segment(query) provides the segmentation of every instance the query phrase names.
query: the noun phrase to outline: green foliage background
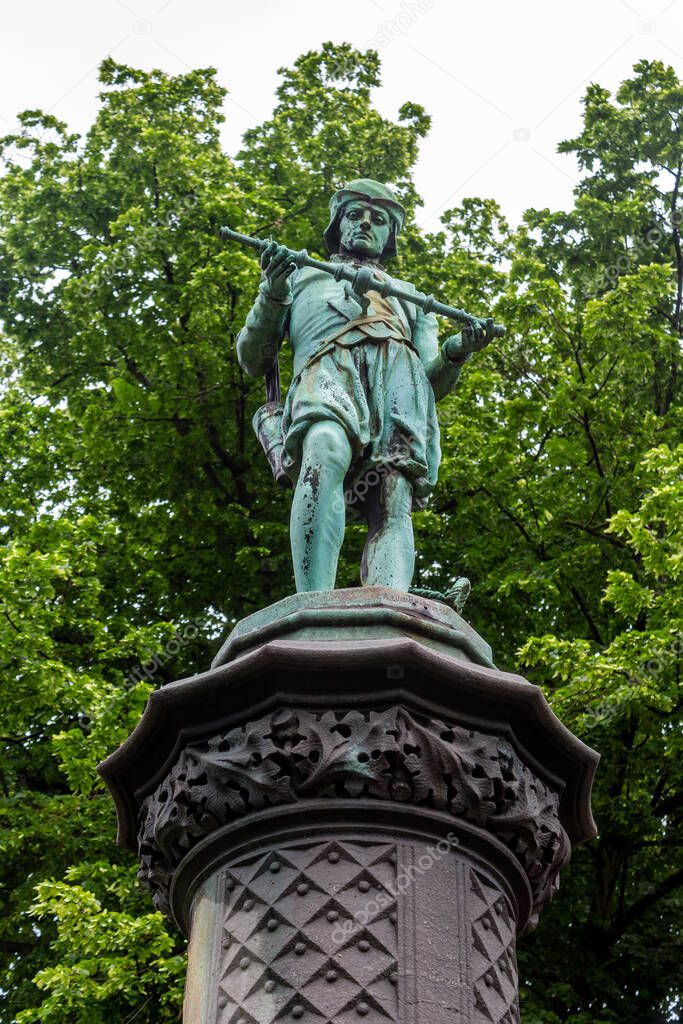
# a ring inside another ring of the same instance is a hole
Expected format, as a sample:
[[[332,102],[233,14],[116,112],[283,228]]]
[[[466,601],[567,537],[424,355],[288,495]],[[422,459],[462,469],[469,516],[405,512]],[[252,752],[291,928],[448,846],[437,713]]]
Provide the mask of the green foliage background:
[[[373,177],[395,184],[411,214],[418,200],[410,176],[430,119],[422,107],[407,101],[391,122],[371,105],[381,70],[377,54],[328,43],[282,71],[273,118],[245,135],[241,152],[230,158],[218,144],[223,93],[211,68],[173,77],[103,62],[100,112],[84,139],[40,110],[22,113],[20,133],[1,140],[6,168],[0,180],[0,357],[4,371],[0,397],[0,663],[3,675],[0,769],[0,1023],[156,1024],[180,1019],[184,944],[136,886],[134,857],[114,848],[114,808],[94,766],[132,731],[152,686],[205,668],[221,637],[238,618],[291,592],[286,496],[275,488],[249,425],[263,386],[244,377],[235,360],[235,338],[257,287],[258,266],[250,253],[217,240],[220,223],[319,253],[329,194],[350,177]],[[420,584],[446,589],[461,572],[473,579],[470,620],[493,644],[500,668],[524,671],[543,688],[561,720],[603,755],[594,799],[600,837],[575,855],[558,897],[520,953],[524,1024],[660,1024],[681,1019],[681,649],[682,595],[680,350],[683,274],[680,233],[683,87],[671,68],[642,61],[614,96],[592,84],[585,97],[583,130],[559,148],[577,155],[583,173],[571,211],[530,210],[516,228],[507,224],[494,200],[472,198],[443,215],[440,231],[425,235],[410,218],[394,272],[474,312],[490,312],[508,326],[508,338],[470,362],[456,394],[440,406],[445,461],[432,507],[416,515]],[[356,585],[361,533],[350,528],[338,585]]]

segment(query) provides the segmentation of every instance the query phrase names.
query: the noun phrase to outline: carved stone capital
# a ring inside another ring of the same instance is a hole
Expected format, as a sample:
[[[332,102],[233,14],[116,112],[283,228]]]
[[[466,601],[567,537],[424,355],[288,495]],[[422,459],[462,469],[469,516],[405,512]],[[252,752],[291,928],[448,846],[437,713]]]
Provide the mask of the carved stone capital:
[[[324,799],[387,801],[445,812],[493,835],[511,851],[527,875],[533,898],[532,924],[557,887],[559,872],[569,859],[571,844],[559,817],[560,793],[545,782],[520,757],[507,737],[488,733],[413,712],[398,704],[378,709],[313,711],[302,708],[282,708],[239,726],[186,745],[162,781],[140,807],[139,851],[141,860],[140,878],[153,890],[156,905],[167,913],[170,882],[180,862],[197,843],[222,826],[267,807]]]

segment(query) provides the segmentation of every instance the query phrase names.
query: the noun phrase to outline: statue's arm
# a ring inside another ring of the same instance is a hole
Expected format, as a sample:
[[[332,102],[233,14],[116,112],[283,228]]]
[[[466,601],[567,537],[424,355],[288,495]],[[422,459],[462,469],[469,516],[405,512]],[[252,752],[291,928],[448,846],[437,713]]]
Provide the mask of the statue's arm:
[[[263,376],[273,365],[277,357],[278,351],[287,331],[291,301],[285,302],[272,298],[269,294],[267,282],[264,280],[261,284],[257,298],[248,314],[244,325],[237,337],[237,355],[240,366],[251,376]]]
[[[450,355],[450,349],[453,338],[448,338],[441,348],[439,344],[438,331],[438,322],[435,314],[426,314],[417,309],[413,340],[435,395],[437,401],[441,400],[455,388],[464,364],[469,358],[469,354],[461,356],[459,352],[454,360]],[[454,338],[461,337],[457,334]]]
[[[481,320],[474,318],[458,333],[448,337],[440,348],[438,341],[438,327],[435,315],[417,312],[413,338],[438,402],[455,388],[464,364],[471,358],[472,354],[486,347],[495,338],[497,329],[493,319]]]
[[[237,339],[237,353],[240,366],[249,374],[255,376],[265,375],[275,362],[279,348],[287,331],[293,293],[291,277],[296,267],[287,248],[272,241],[262,253],[261,262],[262,278],[257,298]]]

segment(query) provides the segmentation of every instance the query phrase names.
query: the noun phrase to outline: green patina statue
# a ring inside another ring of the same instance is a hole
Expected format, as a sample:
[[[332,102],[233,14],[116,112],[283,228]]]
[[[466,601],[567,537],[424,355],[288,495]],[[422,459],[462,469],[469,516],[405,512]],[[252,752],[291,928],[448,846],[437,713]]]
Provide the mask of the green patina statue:
[[[334,589],[347,512],[364,518],[369,528],[360,571],[363,585],[382,585],[407,592],[413,576],[415,555],[411,511],[425,503],[436,483],[441,453],[435,403],[454,389],[464,363],[503,331],[490,320],[481,320],[422,295],[410,284],[388,277],[382,263],[396,254],[397,239],[406,213],[388,186],[362,178],[335,192],[330,203],[331,219],[323,236],[332,261],[326,264],[272,242],[262,243],[225,229],[222,234],[261,248],[262,280],[257,298],[237,339],[239,364],[251,375],[266,375],[270,400],[253,420],[277,478],[295,484],[290,527],[293,560],[297,591]],[[284,406],[279,405],[278,350],[287,335],[294,353],[294,374]],[[439,346],[437,320],[430,307],[461,322],[464,328]]]

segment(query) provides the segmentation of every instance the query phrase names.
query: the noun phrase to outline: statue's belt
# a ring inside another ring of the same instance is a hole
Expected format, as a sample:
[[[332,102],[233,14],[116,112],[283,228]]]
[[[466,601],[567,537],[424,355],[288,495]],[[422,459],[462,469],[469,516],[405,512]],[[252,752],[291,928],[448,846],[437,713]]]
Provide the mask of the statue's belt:
[[[363,342],[378,343],[387,340],[393,340],[403,343],[414,352],[418,354],[416,347],[406,335],[402,323],[399,318],[389,317],[383,314],[362,317],[348,322],[341,328],[323,340],[318,348],[309,357],[292,382],[292,386],[305,370],[338,344],[347,347],[352,347]]]

